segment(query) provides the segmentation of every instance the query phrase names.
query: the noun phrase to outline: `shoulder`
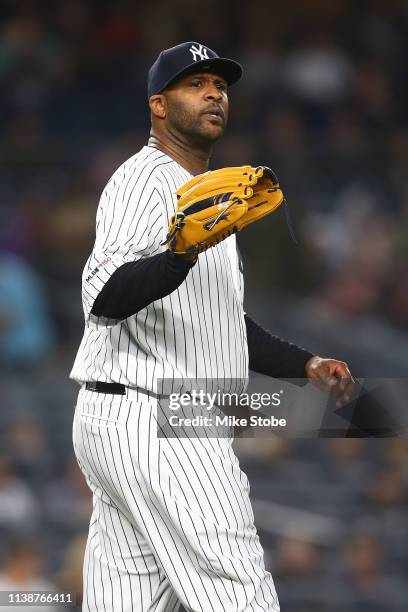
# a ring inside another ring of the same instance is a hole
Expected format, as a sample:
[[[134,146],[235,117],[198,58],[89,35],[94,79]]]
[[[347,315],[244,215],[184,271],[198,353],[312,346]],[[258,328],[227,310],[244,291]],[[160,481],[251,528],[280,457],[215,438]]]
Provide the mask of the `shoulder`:
[[[145,145],[140,151],[128,159],[115,171],[104,189],[104,193],[107,195],[113,191],[138,188],[143,191],[156,188],[161,191],[162,186],[167,186],[175,190],[191,178],[191,175],[175,161],[161,151]]]
[[[116,210],[123,207],[127,208],[129,203],[133,202],[144,209],[157,203],[162,202],[165,207],[170,203],[174,204],[175,193],[178,188],[191,178],[190,174],[174,160],[160,150],[145,145],[141,150],[124,162],[114,173],[102,193],[98,209],[98,217],[102,217],[110,210]]]
[[[160,151],[146,146],[141,149],[141,150],[121,164],[112,175],[106,187],[111,187],[120,185],[127,180],[136,179],[143,174],[147,177],[154,177],[160,168],[162,164],[170,159]]]
[[[103,190],[100,201],[100,207],[105,208],[105,203],[110,207],[112,202],[116,205],[120,202],[127,202],[135,198],[140,199],[150,198],[153,192],[158,192],[158,185],[157,176],[162,164],[171,161],[161,151],[147,147],[143,147],[140,151],[128,159],[119,166],[113,174]]]

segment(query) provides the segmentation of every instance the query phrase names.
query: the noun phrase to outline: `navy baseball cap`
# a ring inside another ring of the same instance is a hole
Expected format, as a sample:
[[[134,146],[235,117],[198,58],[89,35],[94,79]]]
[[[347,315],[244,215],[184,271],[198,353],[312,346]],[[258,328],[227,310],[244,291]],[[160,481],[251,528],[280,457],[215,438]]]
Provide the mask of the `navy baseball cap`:
[[[160,93],[174,81],[179,78],[187,74],[195,72],[208,72],[216,74],[224,78],[229,85],[233,84],[239,80],[242,74],[242,68],[240,64],[233,60],[219,57],[218,54],[204,45],[196,42],[185,42],[161,52],[149,71],[147,88],[149,98],[153,95]]]

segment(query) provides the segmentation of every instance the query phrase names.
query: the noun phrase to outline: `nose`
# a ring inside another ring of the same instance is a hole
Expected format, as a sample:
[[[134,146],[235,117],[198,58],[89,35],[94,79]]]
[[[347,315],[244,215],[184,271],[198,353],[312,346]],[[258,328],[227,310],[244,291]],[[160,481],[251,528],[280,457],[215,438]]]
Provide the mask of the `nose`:
[[[214,84],[209,84],[206,89],[205,96],[206,100],[212,100],[221,101],[222,99],[222,91]]]

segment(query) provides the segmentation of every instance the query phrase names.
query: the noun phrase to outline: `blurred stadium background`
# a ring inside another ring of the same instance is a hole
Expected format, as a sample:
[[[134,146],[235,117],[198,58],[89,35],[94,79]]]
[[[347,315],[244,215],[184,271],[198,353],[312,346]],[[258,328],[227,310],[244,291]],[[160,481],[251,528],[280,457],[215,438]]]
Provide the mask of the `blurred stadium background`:
[[[186,40],[197,40],[243,63],[245,78],[230,91],[231,113],[229,128],[215,155],[213,167],[246,163],[272,165],[283,183],[301,245],[290,242],[283,215],[249,228],[239,238],[246,274],[246,310],[271,330],[322,354],[347,360],[357,376],[405,377],[408,359],[408,79],[408,3],[404,0],[302,0],[237,2],[208,0],[141,3],[123,0],[2,0],[0,14],[0,365],[0,589],[56,586],[80,591],[82,552],[91,506],[90,496],[74,460],[71,445],[71,423],[77,387],[67,378],[83,329],[80,295],[81,271],[93,242],[95,210],[101,190],[114,169],[147,141],[149,121],[145,89],[146,70],[160,50]],[[284,612],[401,612],[408,609],[408,447],[406,439],[269,440],[254,445],[251,440],[239,440],[238,449],[244,470],[248,473],[261,537]]]

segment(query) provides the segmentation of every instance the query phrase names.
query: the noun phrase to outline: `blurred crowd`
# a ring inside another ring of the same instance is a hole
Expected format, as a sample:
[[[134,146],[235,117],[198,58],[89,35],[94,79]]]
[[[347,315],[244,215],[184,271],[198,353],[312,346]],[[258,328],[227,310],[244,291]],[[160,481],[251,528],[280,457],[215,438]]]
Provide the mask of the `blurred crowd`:
[[[277,172],[289,203],[299,244],[291,243],[282,213],[249,228],[238,237],[246,271],[246,308],[274,331],[317,351],[349,361],[355,372],[370,376],[405,376],[408,357],[408,90],[406,75],[408,4],[402,0],[363,0],[357,3],[338,0],[256,0],[248,5],[210,0],[137,3],[132,0],[3,0],[0,15],[0,362],[0,584],[51,583],[79,589],[81,556],[92,500],[72,456],[70,429],[76,390],[67,378],[83,329],[80,284],[82,268],[93,242],[95,213],[100,192],[116,167],[146,143],[150,127],[145,85],[147,69],[162,49],[186,40],[197,40],[242,63],[245,77],[230,90],[230,124],[213,157],[213,167],[248,163],[269,165]],[[261,530],[285,611],[309,612],[354,610],[375,612],[407,610],[408,597],[402,574],[408,570],[407,522],[408,448],[405,441],[318,440],[297,442],[271,440],[256,448],[247,441],[239,449],[243,467],[249,472],[254,496],[277,506],[276,528],[267,524]],[[279,508],[302,509],[301,525],[313,516],[333,519],[332,538],[281,524]]]
[[[295,440],[276,438],[258,439],[255,447],[250,439],[241,439],[235,444],[250,480],[256,519],[261,529],[269,563],[275,579],[283,610],[309,612],[371,612],[402,611],[408,604],[408,585],[406,579],[408,560],[407,536],[408,530],[407,504],[408,500],[408,445],[406,440],[379,441],[361,439]]]

